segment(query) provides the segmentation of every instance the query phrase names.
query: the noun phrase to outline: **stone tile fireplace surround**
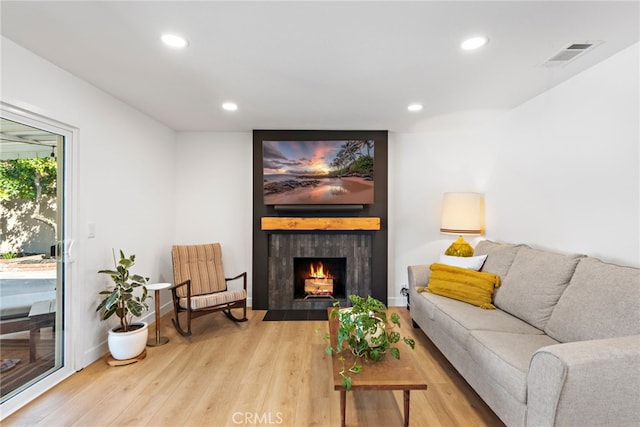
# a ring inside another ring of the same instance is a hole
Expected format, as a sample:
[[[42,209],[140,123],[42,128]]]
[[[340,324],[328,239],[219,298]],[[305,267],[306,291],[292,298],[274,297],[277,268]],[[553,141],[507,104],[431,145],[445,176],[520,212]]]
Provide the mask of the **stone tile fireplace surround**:
[[[369,233],[360,234],[352,233],[324,233],[308,234],[273,233],[269,235],[268,270],[268,281],[269,309],[321,309],[331,305],[336,300],[326,297],[310,297],[305,298],[295,294],[295,285],[294,263],[296,258],[344,258],[346,262],[345,277],[338,278],[345,289],[342,295],[336,295],[345,306],[347,296],[351,294],[371,295],[372,255],[372,240],[373,236]]]

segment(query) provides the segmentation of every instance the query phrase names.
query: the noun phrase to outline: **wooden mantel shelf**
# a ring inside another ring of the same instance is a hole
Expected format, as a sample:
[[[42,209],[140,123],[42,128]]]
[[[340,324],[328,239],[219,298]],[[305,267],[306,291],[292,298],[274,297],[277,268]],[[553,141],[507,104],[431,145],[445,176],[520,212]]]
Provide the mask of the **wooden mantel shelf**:
[[[286,231],[309,230],[349,230],[353,231],[366,230],[380,230],[380,217],[282,217],[261,217],[261,230],[282,230]]]

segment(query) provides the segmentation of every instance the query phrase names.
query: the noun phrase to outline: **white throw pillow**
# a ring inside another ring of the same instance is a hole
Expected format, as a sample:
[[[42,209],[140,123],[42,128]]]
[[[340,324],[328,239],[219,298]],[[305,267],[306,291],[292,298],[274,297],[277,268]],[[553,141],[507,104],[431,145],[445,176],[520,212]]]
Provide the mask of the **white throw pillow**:
[[[446,255],[440,255],[438,263],[458,267],[471,269],[472,270],[479,271],[484,263],[488,255],[486,255],[467,257],[450,256]]]

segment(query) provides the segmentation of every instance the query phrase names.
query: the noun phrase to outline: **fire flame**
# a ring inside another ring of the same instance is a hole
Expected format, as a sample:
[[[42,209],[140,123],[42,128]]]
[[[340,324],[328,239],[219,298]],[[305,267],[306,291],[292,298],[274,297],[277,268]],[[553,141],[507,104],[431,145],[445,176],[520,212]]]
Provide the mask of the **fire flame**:
[[[310,264],[310,277],[313,278],[333,278],[329,271],[327,269],[326,274],[324,270],[324,265],[320,261],[315,267],[313,263]]]

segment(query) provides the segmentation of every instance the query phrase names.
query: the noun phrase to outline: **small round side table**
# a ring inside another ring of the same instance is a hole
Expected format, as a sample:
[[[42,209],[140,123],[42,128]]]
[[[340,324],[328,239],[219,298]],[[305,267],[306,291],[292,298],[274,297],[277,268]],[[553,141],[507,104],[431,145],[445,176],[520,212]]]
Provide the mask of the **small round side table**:
[[[158,346],[166,344],[170,339],[167,337],[160,337],[160,290],[167,289],[173,284],[169,283],[156,283],[146,285],[147,290],[155,290],[155,321],[156,331],[155,338],[149,339],[147,342],[147,346]]]

